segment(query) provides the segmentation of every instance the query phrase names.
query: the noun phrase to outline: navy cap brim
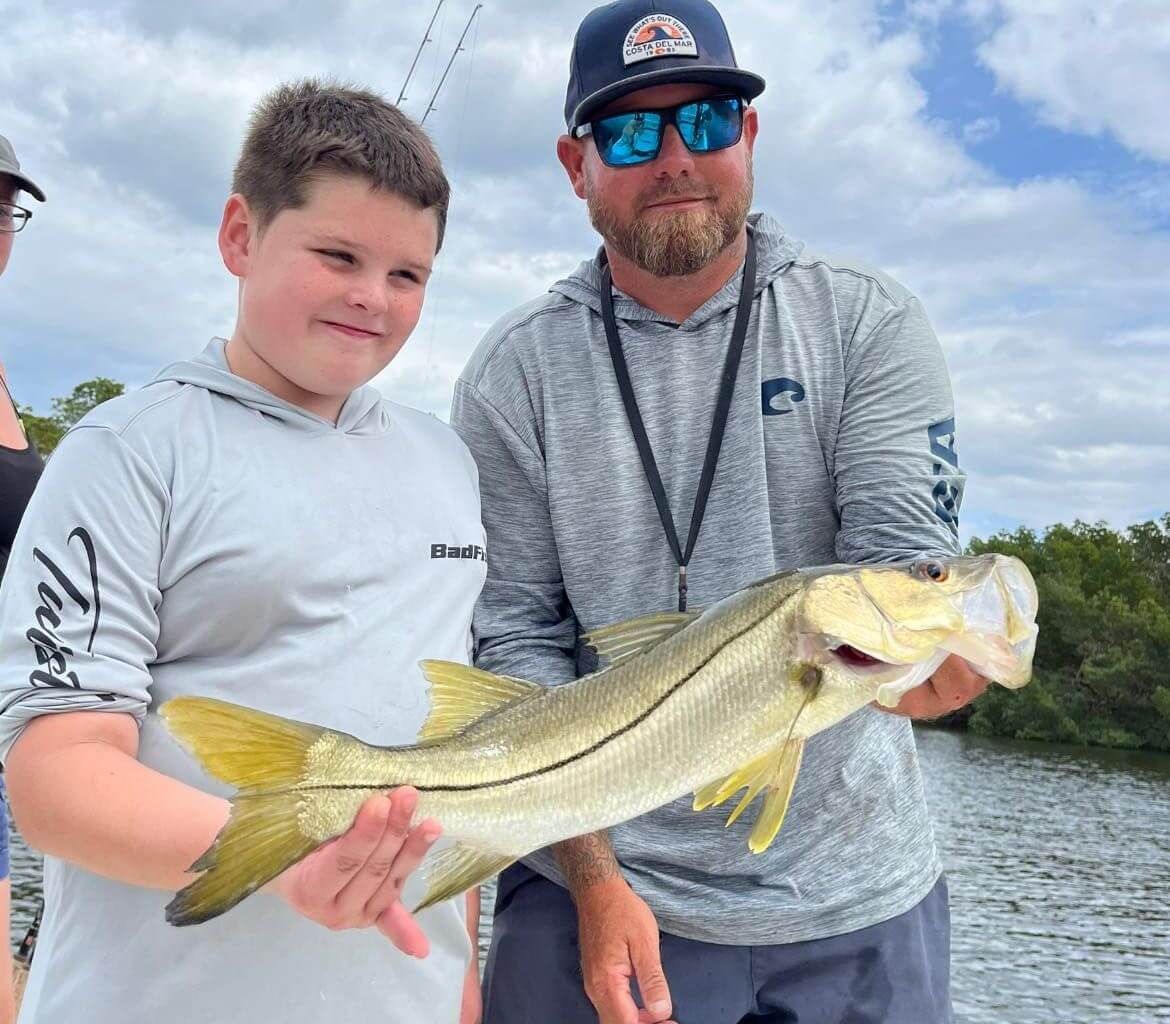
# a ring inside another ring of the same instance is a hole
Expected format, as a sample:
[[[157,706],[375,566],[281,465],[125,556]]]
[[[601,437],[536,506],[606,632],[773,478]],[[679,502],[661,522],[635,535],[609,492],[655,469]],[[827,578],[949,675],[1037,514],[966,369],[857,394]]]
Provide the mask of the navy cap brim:
[[[762,93],[766,83],[762,77],[751,72],[724,66],[690,66],[664,68],[621,80],[593,93],[578,104],[568,127],[570,132],[591,120],[604,107],[630,93],[654,86],[679,83],[704,84],[723,86],[750,101]]]

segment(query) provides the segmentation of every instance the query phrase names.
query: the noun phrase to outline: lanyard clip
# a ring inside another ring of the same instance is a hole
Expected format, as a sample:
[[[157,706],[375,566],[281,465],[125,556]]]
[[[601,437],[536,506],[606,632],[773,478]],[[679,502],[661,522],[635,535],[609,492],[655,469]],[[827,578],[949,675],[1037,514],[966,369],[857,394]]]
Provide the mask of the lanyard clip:
[[[679,613],[687,611],[687,593],[688,589],[687,582],[687,571],[686,566],[680,566],[678,580],[678,593],[679,597],[678,604]]]

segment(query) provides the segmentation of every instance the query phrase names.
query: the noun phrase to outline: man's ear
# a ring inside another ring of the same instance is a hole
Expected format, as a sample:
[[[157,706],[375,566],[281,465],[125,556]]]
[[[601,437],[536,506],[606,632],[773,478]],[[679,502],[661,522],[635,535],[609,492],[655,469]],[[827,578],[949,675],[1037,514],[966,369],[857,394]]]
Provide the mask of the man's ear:
[[[749,154],[754,153],[754,144],[758,134],[759,128],[758,112],[754,107],[748,106],[744,112],[743,135],[746,142]]]
[[[573,189],[578,198],[586,199],[586,185],[584,168],[585,150],[583,141],[575,139],[566,134],[559,137],[557,141],[557,155],[568,176]]]
[[[224,264],[231,274],[240,279],[247,277],[255,242],[254,217],[244,197],[239,194],[232,194],[226,202],[218,234],[218,244]]]

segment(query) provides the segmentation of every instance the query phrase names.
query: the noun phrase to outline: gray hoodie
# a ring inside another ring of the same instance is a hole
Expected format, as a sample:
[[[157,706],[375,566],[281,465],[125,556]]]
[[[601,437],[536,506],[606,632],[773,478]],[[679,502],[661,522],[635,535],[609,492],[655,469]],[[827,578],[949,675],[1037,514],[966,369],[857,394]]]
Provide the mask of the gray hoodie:
[[[170,366],[149,387],[99,406],[67,436],[50,461],[18,532],[0,596],[0,747],[3,757],[28,721],[39,715],[82,710],[131,713],[140,725],[140,761],[208,792],[225,793],[172,740],[154,709],[179,694],[209,695],[345,731],[379,744],[412,743],[429,705],[417,662],[424,657],[468,660],[472,609],[485,573],[483,559],[435,559],[432,546],[483,548],[474,465],[456,435],[435,418],[387,401],[371,386],[352,393],[335,426],[273,396],[227,370],[220,340],[195,360]],[[401,956],[376,929],[335,933],[301,918],[274,896],[260,893],[208,924],[178,930],[163,921],[169,894],[114,882],[53,857],[45,857],[46,912],[21,1019],[26,1024],[119,1024],[133,1020],[188,1024],[228,1021],[456,1021],[470,945],[459,900],[446,903],[421,916],[433,950],[423,963]]]
[[[754,580],[787,567],[902,559],[957,550],[957,515],[963,481],[955,456],[953,398],[939,345],[916,298],[883,274],[809,254],[768,217],[752,217],[759,254],[753,308],[720,460],[688,578],[690,607],[706,606]],[[600,316],[600,263],[596,258],[490,329],[456,385],[452,422],[476,458],[491,560],[474,623],[479,666],[555,685],[575,677],[579,633],[624,619],[675,607],[677,571],[622,406]],[[752,856],[745,843],[754,813],[725,829],[728,807],[694,814],[689,797],[610,831],[626,876],[669,933],[724,944],[766,944],[815,938],[862,928],[905,911],[925,896],[940,874],[909,721],[868,708],[810,741],[785,826],[768,852]],[[680,325],[615,290],[615,314],[635,393],[682,542],[686,541],[740,287],[739,274]],[[550,854],[543,850],[528,861],[538,872],[563,882]]]

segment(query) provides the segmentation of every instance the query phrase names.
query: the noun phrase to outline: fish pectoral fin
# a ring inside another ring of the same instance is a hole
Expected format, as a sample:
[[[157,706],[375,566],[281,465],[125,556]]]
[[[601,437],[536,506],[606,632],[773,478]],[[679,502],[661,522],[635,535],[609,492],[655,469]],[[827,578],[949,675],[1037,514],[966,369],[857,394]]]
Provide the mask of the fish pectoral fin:
[[[771,844],[781,827],[785,817],[801,764],[805,743],[804,739],[788,740],[780,752],[776,769],[767,786],[768,791],[757,819],[749,836],[749,848],[754,855],[763,852]]]
[[[624,621],[588,632],[582,636],[582,642],[593,649],[600,658],[607,659],[610,666],[647,651],[687,626],[701,615],[701,609],[685,612],[666,612]]]
[[[430,686],[431,711],[419,732],[419,741],[443,739],[456,735],[482,716],[543,690],[539,684],[511,677],[498,675],[455,662],[424,659],[420,665]]]
[[[781,748],[755,758],[724,779],[717,780],[696,792],[693,806],[696,812],[723,803],[744,788],[746,792],[726,822],[726,827],[734,824],[762,790],[767,792],[760,813],[749,837],[749,847],[753,853],[760,853],[769,846],[782,824],[803,756],[805,740],[788,740]]]
[[[322,844],[304,835],[299,828],[298,818],[302,796],[295,792],[238,796],[232,800],[230,817],[212,845],[190,868],[203,874],[177,893],[166,907],[166,921],[177,926],[198,924],[221,915]]]
[[[516,857],[486,852],[464,844],[457,844],[452,847],[438,852],[424,869],[428,885],[424,899],[413,909],[414,914],[428,908],[487,881],[514,862]]]

